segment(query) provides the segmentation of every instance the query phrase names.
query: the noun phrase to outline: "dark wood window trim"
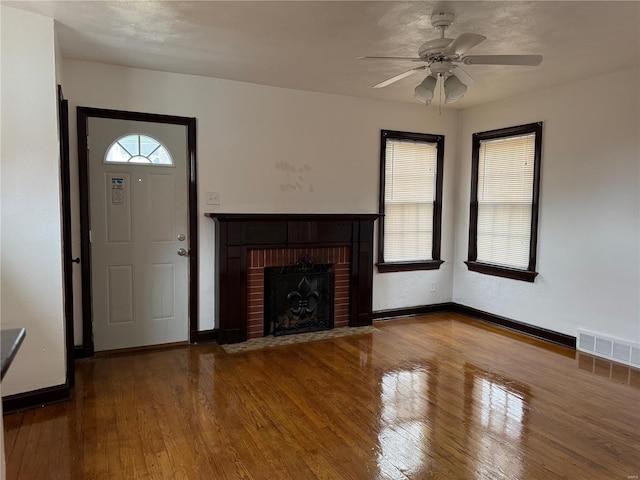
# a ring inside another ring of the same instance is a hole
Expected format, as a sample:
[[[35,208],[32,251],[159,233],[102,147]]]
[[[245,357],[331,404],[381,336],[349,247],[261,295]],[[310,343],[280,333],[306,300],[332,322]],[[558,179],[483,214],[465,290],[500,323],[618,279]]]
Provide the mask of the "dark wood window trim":
[[[381,130],[380,166],[379,210],[381,217],[378,226],[378,261],[376,265],[380,273],[421,270],[434,270],[439,269],[441,264],[445,262],[441,260],[441,233],[442,211],[443,170],[444,162],[444,135],[438,135],[387,130]],[[385,262],[384,257],[384,232],[385,194],[385,156],[387,139],[398,139],[411,140],[437,144],[436,173],[436,185],[433,216],[433,236],[432,259],[423,261],[399,262]]]
[[[472,161],[469,239],[468,259],[465,263],[470,271],[517,280],[532,282],[538,274],[536,270],[536,263],[539,199],[542,141],[542,122],[528,124],[472,134]],[[478,262],[477,257],[478,176],[480,141],[528,134],[535,133],[534,173],[531,224],[531,230],[528,266],[526,270]]]
[[[505,278],[530,282],[533,282],[538,273],[534,271],[525,270],[496,265],[473,261],[469,260],[464,263],[468,266],[468,270],[489,275],[497,276]]]
[[[444,261],[440,260],[428,260],[430,261],[418,262],[377,262],[376,264],[379,272],[381,273],[405,271],[424,270],[437,270]]]

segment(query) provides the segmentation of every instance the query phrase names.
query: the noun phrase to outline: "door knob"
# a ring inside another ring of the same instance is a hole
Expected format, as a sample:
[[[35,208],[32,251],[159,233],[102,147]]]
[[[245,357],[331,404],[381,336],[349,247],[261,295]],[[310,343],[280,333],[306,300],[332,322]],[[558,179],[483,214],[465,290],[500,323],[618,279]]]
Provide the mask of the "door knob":
[[[179,248],[177,252],[179,256],[188,256],[188,253],[186,249],[184,248]]]

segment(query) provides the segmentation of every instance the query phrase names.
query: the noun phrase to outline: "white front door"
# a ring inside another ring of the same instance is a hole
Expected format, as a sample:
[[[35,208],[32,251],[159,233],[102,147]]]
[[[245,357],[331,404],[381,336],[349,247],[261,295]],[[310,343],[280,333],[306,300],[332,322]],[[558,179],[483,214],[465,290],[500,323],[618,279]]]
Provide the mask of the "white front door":
[[[93,331],[95,351],[186,341],[188,337],[188,259],[186,255],[188,247],[187,156],[187,127],[183,125],[88,117],[92,286]]]

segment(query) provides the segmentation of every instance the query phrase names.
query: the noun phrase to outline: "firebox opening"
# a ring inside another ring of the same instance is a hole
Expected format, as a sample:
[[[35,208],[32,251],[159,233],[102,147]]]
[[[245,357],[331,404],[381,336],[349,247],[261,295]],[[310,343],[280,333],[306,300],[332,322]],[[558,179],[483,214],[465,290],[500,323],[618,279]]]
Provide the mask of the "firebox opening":
[[[265,298],[264,335],[282,335],[332,329],[334,325],[334,274],[332,270],[333,264],[315,264],[304,254],[294,265],[275,267],[268,267],[264,269],[265,289]]]

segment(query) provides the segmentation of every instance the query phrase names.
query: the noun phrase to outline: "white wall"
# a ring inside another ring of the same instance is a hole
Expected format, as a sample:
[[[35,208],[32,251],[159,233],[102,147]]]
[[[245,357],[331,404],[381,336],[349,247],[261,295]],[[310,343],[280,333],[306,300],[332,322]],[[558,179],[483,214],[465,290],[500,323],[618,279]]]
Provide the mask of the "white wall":
[[[196,117],[197,127],[200,251],[200,329],[213,328],[213,222],[203,215],[206,211],[257,213],[281,212],[296,213],[376,213],[378,208],[379,156],[380,129],[392,129],[445,135],[445,193],[443,215],[443,258],[446,262],[439,271],[377,274],[374,278],[374,309],[407,307],[447,301],[451,298],[452,279],[451,260],[453,255],[451,236],[454,229],[451,187],[454,180],[457,113],[444,111],[439,117],[436,110],[416,105],[400,104],[283,89],[209,78],[136,69],[71,60],[64,60],[64,91],[70,103],[71,140],[75,142],[75,106],[84,106]],[[204,195],[207,191],[220,192],[220,207],[205,206]],[[437,293],[429,293],[427,285],[437,281]],[[72,165],[76,163],[77,151],[72,145]],[[294,167],[302,172],[292,174],[287,171]],[[82,338],[76,328],[76,344]]]
[[[26,338],[2,384],[2,396],[64,384],[66,379],[63,316],[60,197],[54,33],[53,20],[1,6],[1,118],[2,122],[0,155],[1,161],[1,316],[2,328],[26,327]]]
[[[459,188],[456,213],[455,264],[453,301],[465,305],[527,323],[575,336],[579,327],[633,342],[640,342],[640,77],[637,68],[594,78],[498,103],[462,111],[458,176]],[[471,135],[476,132],[523,124],[537,121],[544,121],[537,278],[533,284],[469,272],[462,262],[467,259],[471,144]]]

